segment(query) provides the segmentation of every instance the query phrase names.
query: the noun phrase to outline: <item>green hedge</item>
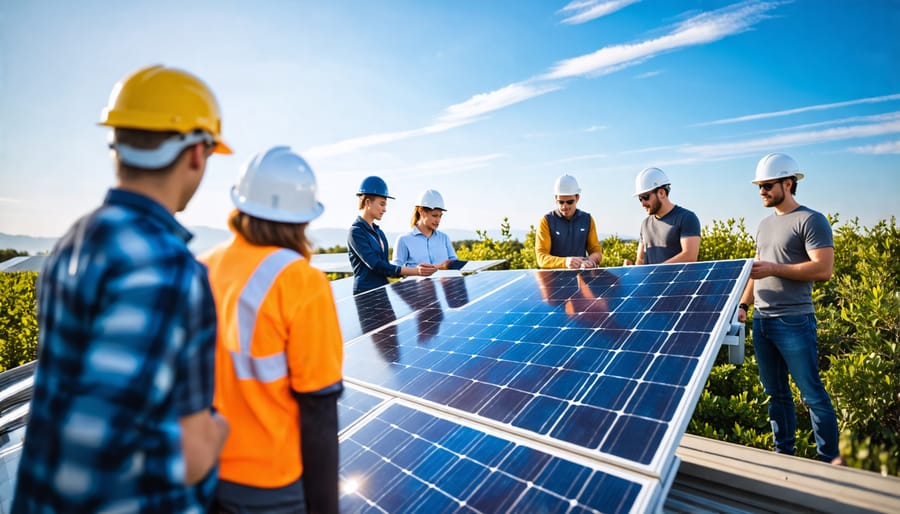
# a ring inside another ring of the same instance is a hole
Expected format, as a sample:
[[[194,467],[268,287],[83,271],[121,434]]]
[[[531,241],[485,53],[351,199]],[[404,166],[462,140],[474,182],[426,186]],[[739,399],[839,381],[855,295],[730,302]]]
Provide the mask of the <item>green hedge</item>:
[[[900,473],[900,305],[900,237],[895,218],[880,221],[871,227],[862,227],[856,218],[840,226],[838,216],[831,216],[835,239],[835,265],[832,280],[814,286],[814,300],[818,322],[820,361],[824,383],[834,402],[841,431],[841,452],[850,466],[893,475]],[[760,385],[748,319],[745,363],[740,367],[727,364],[724,349],[711,373],[688,428],[688,433],[770,450],[773,442],[767,411],[767,398]],[[756,244],[742,220],[715,221],[703,228],[699,260],[720,260],[753,257]],[[534,268],[534,228],[528,233],[524,245],[511,238],[505,219],[500,241],[492,240],[480,232],[481,241],[464,246],[457,251],[461,259],[509,259],[511,268]],[[613,236],[604,240],[603,267],[620,266],[625,258],[635,260],[637,243]],[[799,429],[796,454],[815,458],[815,445],[807,411],[795,387]]]
[[[814,299],[819,325],[820,361],[824,383],[834,402],[842,435],[841,451],[850,466],[893,475],[900,473],[900,298],[900,234],[894,217],[863,228],[856,219],[840,225],[837,216],[832,216],[835,238],[835,270],[831,281],[815,284]],[[724,350],[713,369],[689,425],[689,433],[770,450],[774,444],[767,419],[767,399],[758,380],[757,367],[748,326],[747,356],[743,366],[727,365]],[[0,273],[0,370],[14,367],[34,359],[37,347],[35,272]],[[512,238],[508,221],[504,219],[499,240],[488,238],[485,231],[478,231],[480,240],[461,245],[457,252],[459,258],[471,260],[507,259],[511,269],[535,268],[533,226],[524,243]],[[703,229],[700,260],[715,260],[752,257],[755,243],[741,220],[716,221]],[[604,240],[603,266],[619,266],[625,258],[634,260],[637,242],[611,237]],[[808,415],[795,388],[799,427],[797,455],[814,458],[815,448]]]
[[[13,368],[36,359],[38,330],[36,315],[36,284],[37,272],[11,272],[9,273],[0,273],[0,371]]]

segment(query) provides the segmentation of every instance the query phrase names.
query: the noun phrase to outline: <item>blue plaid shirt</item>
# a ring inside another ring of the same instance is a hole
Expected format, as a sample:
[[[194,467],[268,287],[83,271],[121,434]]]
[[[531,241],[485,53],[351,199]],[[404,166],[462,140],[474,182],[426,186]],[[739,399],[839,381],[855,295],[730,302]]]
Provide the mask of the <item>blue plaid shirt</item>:
[[[39,357],[30,415],[11,512],[202,512],[215,486],[215,471],[196,487],[184,486],[185,468],[179,418],[212,406],[216,326],[215,307],[204,266],[197,261],[185,245],[192,235],[161,205],[142,195],[113,188],[99,209],[79,220],[56,245],[39,279]]]

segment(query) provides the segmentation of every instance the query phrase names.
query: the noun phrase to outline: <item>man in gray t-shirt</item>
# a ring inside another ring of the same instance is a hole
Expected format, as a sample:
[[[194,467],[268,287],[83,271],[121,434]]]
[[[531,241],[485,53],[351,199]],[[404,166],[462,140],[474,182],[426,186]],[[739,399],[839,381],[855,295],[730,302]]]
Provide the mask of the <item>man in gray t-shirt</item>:
[[[699,253],[701,230],[699,219],[693,212],[675,204],[669,199],[670,181],[663,171],[657,168],[646,168],[640,172],[636,178],[635,194],[648,215],[642,222],[636,260],[636,264],[654,264],[696,261]],[[625,265],[632,263],[626,260]]]
[[[809,408],[819,459],[835,463],[842,463],[838,447],[838,430],[835,412],[829,396],[822,383],[818,367],[816,324],[812,295],[813,282],[828,280],[832,275],[834,256],[832,229],[825,216],[798,203],[795,198],[797,183],[804,175],[795,161],[787,155],[775,153],[765,156],[757,165],[755,181],[764,205],[776,211],[760,223],[756,238],[756,258],[738,310],[739,321],[745,321],[750,304],[756,304],[752,330],[754,349],[757,358],[760,380],[770,400],[768,410],[774,436],[775,452],[793,454],[797,427],[794,403],[788,375],[792,376],[800,391],[802,400]]]

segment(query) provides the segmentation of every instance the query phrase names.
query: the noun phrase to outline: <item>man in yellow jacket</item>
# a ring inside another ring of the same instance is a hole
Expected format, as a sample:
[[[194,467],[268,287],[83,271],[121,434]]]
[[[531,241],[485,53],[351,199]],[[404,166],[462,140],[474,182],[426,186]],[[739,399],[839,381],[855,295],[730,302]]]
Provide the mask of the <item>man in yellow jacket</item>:
[[[602,258],[602,247],[599,241],[593,216],[577,208],[581,190],[575,178],[566,174],[557,179],[554,190],[557,208],[541,218],[535,241],[536,260],[539,268],[567,268],[571,269],[592,268],[599,266]]]

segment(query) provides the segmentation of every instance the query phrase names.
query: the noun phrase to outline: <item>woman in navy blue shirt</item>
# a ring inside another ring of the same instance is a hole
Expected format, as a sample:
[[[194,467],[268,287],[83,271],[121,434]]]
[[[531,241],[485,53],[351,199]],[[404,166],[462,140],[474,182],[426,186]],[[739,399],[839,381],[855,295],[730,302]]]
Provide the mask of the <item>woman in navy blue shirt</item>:
[[[386,210],[388,198],[393,199],[389,194],[385,181],[375,175],[364,179],[357,194],[359,201],[358,206],[360,213],[350,229],[348,236],[349,256],[354,275],[353,293],[357,294],[388,284],[388,278],[399,278],[405,276],[429,276],[438,270],[436,266],[426,263],[419,264],[414,267],[405,267],[392,264],[388,258],[388,243],[385,234],[374,221],[380,221]]]

